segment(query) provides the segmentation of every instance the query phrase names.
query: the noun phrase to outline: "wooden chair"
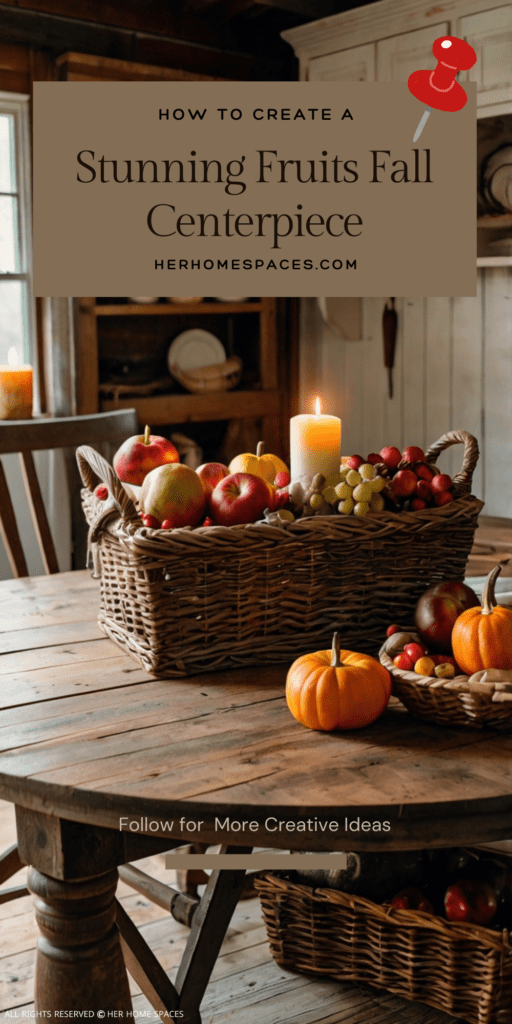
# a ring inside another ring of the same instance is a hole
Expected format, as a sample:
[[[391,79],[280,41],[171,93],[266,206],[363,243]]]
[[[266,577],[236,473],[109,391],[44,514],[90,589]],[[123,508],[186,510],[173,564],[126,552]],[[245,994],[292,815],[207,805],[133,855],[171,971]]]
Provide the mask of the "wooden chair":
[[[74,449],[83,443],[97,448],[107,441],[117,448],[126,438],[138,432],[139,428],[135,410],[130,409],[105,413],[63,418],[0,421],[0,456],[15,453],[19,454],[22,476],[28,502],[46,573],[59,572],[57,558],[32,454],[36,450],[67,449],[66,467],[70,484],[70,495],[73,525],[80,523],[82,519],[79,496],[80,483],[74,456]],[[14,576],[21,577],[29,575],[5,474],[0,458],[0,531]],[[85,566],[85,559],[79,560],[76,548],[74,568]]]
[[[32,455],[35,450],[70,449],[69,469],[75,469],[74,449],[84,443],[97,448],[107,440],[117,447],[129,436],[138,432],[138,422],[135,410],[122,410],[109,413],[67,418],[20,421],[0,421],[0,455],[18,453],[27,497],[46,572],[51,573],[60,571]],[[228,919],[243,891],[243,874],[235,886],[218,871],[210,878],[201,871],[179,871],[178,884],[182,883],[185,893],[157,880],[130,864],[119,867],[119,876],[134,889],[170,912],[175,919],[192,929],[181,971],[184,977],[176,982],[179,988],[186,984],[189,963],[200,953],[205,961],[201,984],[205,986],[223,934],[216,925],[219,906]],[[121,904],[117,901],[117,920],[126,966],[156,1010],[160,1012],[175,1010],[177,991]],[[14,574],[18,577],[27,576],[28,571],[4,471],[0,459],[0,529]],[[16,844],[0,855],[0,886],[23,867]],[[25,884],[0,890],[0,904],[30,894]],[[71,476],[70,497],[79,495],[78,473],[75,482]],[[203,924],[208,921],[207,934],[200,940],[199,921]],[[206,883],[206,892],[201,899],[197,894],[197,884]],[[204,952],[205,941],[208,947],[206,956]]]
[[[23,482],[46,573],[59,572],[56,554],[32,454],[34,450],[71,449],[68,465],[71,470],[70,496],[79,499],[79,477],[74,460],[74,449],[82,443],[97,447],[107,441],[118,447],[127,437],[139,432],[136,410],[131,409],[85,416],[62,418],[0,421],[0,455],[19,453]],[[5,473],[0,458],[0,531],[14,576],[18,578],[29,575]],[[17,846],[15,844],[0,855],[0,885],[19,871],[23,866],[19,858]],[[0,904],[29,894],[26,886],[16,886],[9,889],[0,890]]]

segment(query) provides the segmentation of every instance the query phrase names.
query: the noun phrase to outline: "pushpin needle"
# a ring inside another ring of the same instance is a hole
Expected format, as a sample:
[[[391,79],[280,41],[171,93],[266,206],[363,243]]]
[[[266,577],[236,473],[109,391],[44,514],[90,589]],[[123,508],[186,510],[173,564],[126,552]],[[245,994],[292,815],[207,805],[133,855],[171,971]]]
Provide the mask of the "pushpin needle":
[[[419,138],[421,134],[431,112],[431,108],[427,106],[420,120],[413,138],[413,143],[415,143]]]

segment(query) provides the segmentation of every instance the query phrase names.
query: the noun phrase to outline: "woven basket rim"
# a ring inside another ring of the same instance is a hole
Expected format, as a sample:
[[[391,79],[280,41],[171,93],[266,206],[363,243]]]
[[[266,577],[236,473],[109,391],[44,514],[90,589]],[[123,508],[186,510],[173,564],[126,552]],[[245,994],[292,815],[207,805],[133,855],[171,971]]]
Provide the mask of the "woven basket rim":
[[[433,689],[438,692],[445,693],[456,692],[460,694],[471,695],[475,692],[470,684],[468,676],[462,673],[450,679],[442,679],[418,674],[413,671],[400,669],[396,667],[386,651],[384,643],[379,652],[379,659],[381,663],[390,673],[393,678],[403,681],[418,691],[428,692]],[[485,691],[478,687],[478,694],[480,702],[489,705],[493,704],[494,693],[502,693],[499,680],[487,683]],[[512,713],[512,694],[510,704]]]
[[[421,911],[395,908],[388,903],[380,905],[362,896],[346,893],[342,890],[311,887],[303,883],[297,883],[280,877],[271,872],[265,872],[255,876],[254,885],[258,892],[270,884],[277,893],[293,889],[297,895],[302,895],[314,901],[336,903],[372,915],[381,921],[385,920],[399,926],[418,927],[428,931],[436,931],[451,937],[456,937],[467,941],[472,939],[494,947],[498,951],[512,952],[512,929],[503,929],[500,933],[484,926],[469,923],[448,921],[436,915],[431,915]]]
[[[420,521],[425,522],[425,528],[440,522],[449,522],[467,509],[478,507],[479,513],[485,503],[473,495],[463,496],[444,506],[412,512],[406,510],[395,512],[387,510],[369,513],[364,517],[345,516],[338,514],[323,516],[311,516],[277,525],[261,521],[230,526],[219,525],[175,528],[170,530],[143,526],[131,521],[123,520],[110,503],[95,499],[87,489],[82,489],[83,499],[96,500],[99,513],[103,512],[110,531],[114,529],[118,538],[133,541],[147,541],[158,538],[158,545],[171,546],[174,540],[180,541],[190,537],[226,539],[236,534],[257,532],[270,538],[299,537],[305,533],[321,532],[326,528],[342,527],[360,535],[362,531],[371,534],[379,531],[383,524],[405,527],[410,523],[416,524]]]

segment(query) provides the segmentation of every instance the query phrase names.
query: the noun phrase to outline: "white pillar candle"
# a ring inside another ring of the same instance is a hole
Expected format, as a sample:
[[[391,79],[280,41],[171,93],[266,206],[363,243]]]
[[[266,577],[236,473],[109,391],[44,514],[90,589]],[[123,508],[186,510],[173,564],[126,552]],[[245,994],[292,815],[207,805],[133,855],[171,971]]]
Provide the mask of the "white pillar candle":
[[[342,423],[338,417],[320,414],[320,400],[316,398],[316,414],[299,414],[290,420],[290,470],[292,482],[304,475],[310,476],[320,472],[326,477],[338,473],[340,468]]]

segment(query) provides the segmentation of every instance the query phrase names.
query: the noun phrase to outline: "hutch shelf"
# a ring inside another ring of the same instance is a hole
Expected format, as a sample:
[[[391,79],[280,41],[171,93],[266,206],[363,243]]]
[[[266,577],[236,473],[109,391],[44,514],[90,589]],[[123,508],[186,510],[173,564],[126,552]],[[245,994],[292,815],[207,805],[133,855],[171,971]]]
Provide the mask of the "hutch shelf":
[[[163,300],[153,304],[139,304],[128,301],[106,301],[88,297],[77,299],[76,361],[77,365],[77,412],[84,413],[134,407],[141,423],[177,425],[251,419],[260,421],[260,435],[267,445],[287,445],[289,395],[286,380],[280,378],[278,370],[278,336],[284,332],[284,300],[268,297],[238,302],[205,301],[198,303],[173,303]],[[169,392],[140,395],[134,387],[134,394],[114,393],[106,396],[100,385],[101,358],[109,344],[109,326],[120,324],[129,341],[142,335],[147,318],[158,318],[164,347],[171,337],[190,326],[203,327],[215,331],[215,321],[219,320],[219,335],[227,331],[236,352],[252,368],[235,390],[200,394],[186,393],[177,385]],[[279,350],[285,350],[282,337]]]

